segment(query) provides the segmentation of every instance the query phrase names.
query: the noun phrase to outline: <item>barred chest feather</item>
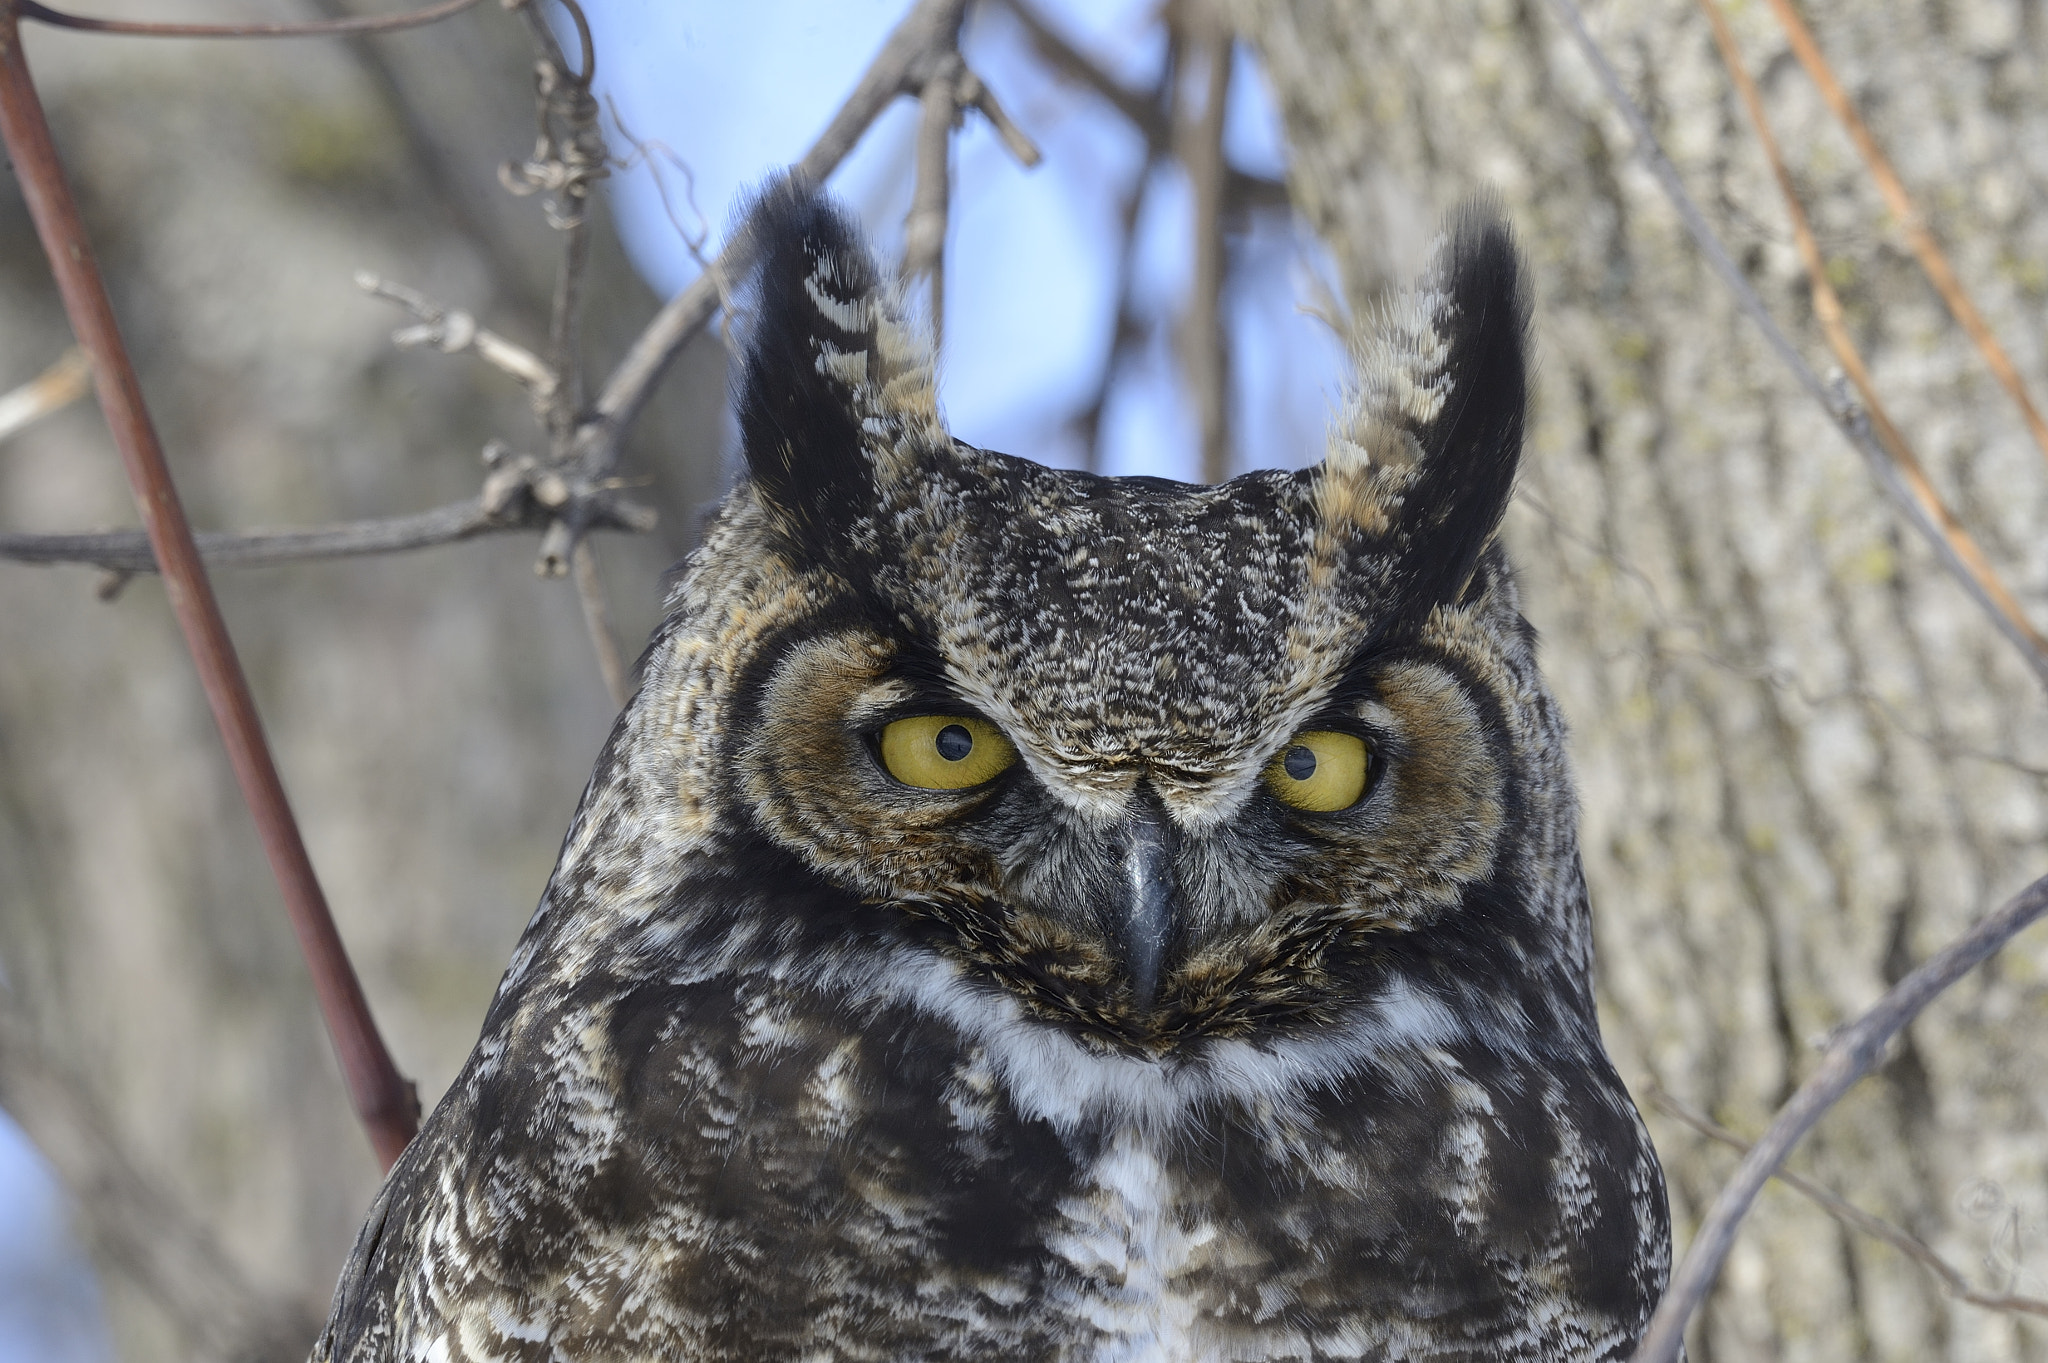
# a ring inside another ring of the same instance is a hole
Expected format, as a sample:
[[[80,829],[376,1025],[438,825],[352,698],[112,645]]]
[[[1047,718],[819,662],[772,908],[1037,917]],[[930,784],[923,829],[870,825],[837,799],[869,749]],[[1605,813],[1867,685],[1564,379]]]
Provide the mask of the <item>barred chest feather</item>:
[[[1091,1363],[1189,1363],[1401,1358],[1594,1359],[1625,1353],[1663,1232],[1661,1184],[1633,1110],[1598,1050],[1564,1029],[1538,1044],[1524,1029],[1487,1024],[1395,974],[1342,1024],[1291,1042],[1217,1045],[1177,1066],[1098,1055],[990,1005],[979,1017],[956,996],[939,1006],[969,1057],[956,1072],[947,1111],[963,1137],[1019,1117],[1051,1124],[1071,1162],[1033,1237],[1045,1269],[1036,1310],[1062,1320],[1060,1358]],[[1540,1306],[1567,1284],[1578,1300],[1570,1312]]]
[[[1631,1107],[1595,1056],[1498,1034],[1482,1038],[1411,985],[1390,985],[1348,1025],[1292,1045],[1218,1047],[1178,1065],[1098,1053],[964,981],[951,964],[908,950],[856,971],[675,972],[665,983],[585,982],[578,1005],[512,1020],[397,1173],[377,1243],[357,1252],[369,1304],[396,1299],[333,1358],[483,1359],[682,1358],[712,1362],[996,1357],[1080,1363],[1248,1363],[1349,1359],[1607,1359],[1625,1353],[1657,1255],[1662,1193]],[[539,1073],[547,1082],[494,1093],[504,1076]],[[653,1013],[672,1020],[651,1038],[636,1021]]]

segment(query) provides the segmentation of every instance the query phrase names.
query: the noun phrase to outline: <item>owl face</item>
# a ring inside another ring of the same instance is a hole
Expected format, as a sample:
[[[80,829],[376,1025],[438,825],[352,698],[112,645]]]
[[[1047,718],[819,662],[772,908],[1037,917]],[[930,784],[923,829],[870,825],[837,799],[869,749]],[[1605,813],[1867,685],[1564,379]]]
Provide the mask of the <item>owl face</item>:
[[[1145,1055],[1322,1023],[1381,986],[1389,962],[1434,941],[1496,961],[1556,950],[1512,883],[1570,840],[1568,787],[1524,729],[1551,724],[1494,532],[1509,494],[1521,439],[1526,312],[1506,231],[1478,215],[1456,226],[1430,275],[1360,356],[1367,377],[1321,465],[1205,487],[1055,470],[953,441],[938,417],[926,349],[892,308],[854,231],[822,198],[785,184],[766,193],[751,222],[758,263],[739,411],[748,472],[683,587],[664,656],[729,716],[714,752],[688,764],[725,836],[759,839],[789,875],[857,900],[961,963],[976,980],[1095,1046]]]

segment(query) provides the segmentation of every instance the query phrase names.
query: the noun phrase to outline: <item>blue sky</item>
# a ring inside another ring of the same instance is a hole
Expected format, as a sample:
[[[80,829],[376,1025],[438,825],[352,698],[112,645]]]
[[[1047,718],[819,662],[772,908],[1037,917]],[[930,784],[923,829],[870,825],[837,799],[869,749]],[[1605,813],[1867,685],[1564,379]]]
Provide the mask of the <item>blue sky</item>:
[[[970,115],[956,143],[940,397],[956,434],[973,443],[1058,464],[1080,463],[1084,454],[1065,427],[1098,384],[1116,316],[1117,228],[1123,198],[1146,160],[1143,139],[1095,96],[1060,82],[1033,53],[1016,21],[998,5],[976,6],[962,40],[969,61],[1046,155],[1036,170],[1020,167],[983,119]],[[601,88],[634,136],[667,149],[613,181],[629,251],[648,278],[666,294],[693,279],[698,268],[655,187],[653,167],[665,176],[669,206],[688,232],[710,231],[713,250],[745,188],[798,157],[848,93],[907,5],[900,0],[710,6],[661,0],[590,0]],[[1343,374],[1343,350],[1326,326],[1297,307],[1320,296],[1310,278],[1321,268],[1304,233],[1268,227],[1237,243],[1238,281],[1225,302],[1238,363],[1232,403],[1242,468],[1312,462]],[[1110,395],[1101,472],[1193,477],[1197,435],[1168,341],[1192,267],[1193,240],[1187,183],[1176,166],[1152,174],[1140,210],[1133,296],[1150,338]],[[915,104],[900,99],[830,181],[856,209],[885,257],[897,252],[910,199]],[[1058,0],[1040,11],[1132,89],[1151,89],[1166,54],[1154,0]],[[1285,167],[1277,115],[1256,64],[1240,55],[1227,111],[1226,154],[1239,169],[1278,178]]]
[[[982,4],[963,35],[967,58],[1046,156],[1037,170],[1022,169],[977,115],[956,140],[940,397],[956,435],[972,443],[1060,465],[1086,458],[1070,424],[1100,380],[1117,310],[1117,230],[1122,202],[1146,160],[1142,139],[1095,97],[1059,82],[1040,64],[1007,12]],[[706,231],[713,251],[745,189],[802,155],[908,6],[905,0],[585,0],[598,42],[599,90],[652,153],[610,181],[630,255],[658,292],[673,293],[698,273],[684,235]],[[1237,468],[1300,465],[1321,457],[1323,425],[1339,400],[1344,352],[1326,325],[1301,309],[1325,298],[1326,269],[1301,231],[1268,221],[1234,244],[1235,278],[1224,302],[1233,358],[1231,405]],[[1187,182],[1171,166],[1152,173],[1140,202],[1132,295],[1146,338],[1111,389],[1102,417],[1102,472],[1194,478],[1198,434],[1169,340],[1193,264]],[[96,1297],[47,1169],[17,1129],[0,1116],[0,1363],[86,1363],[111,1357]],[[884,255],[898,251],[910,195],[915,105],[904,99],[878,122],[830,184],[855,207]],[[1166,53],[1156,0],[1049,0],[1039,11],[1131,88],[1151,89]],[[1240,56],[1227,112],[1226,155],[1240,170],[1275,177],[1285,172],[1277,115],[1256,65]],[[608,125],[619,155],[630,148]]]

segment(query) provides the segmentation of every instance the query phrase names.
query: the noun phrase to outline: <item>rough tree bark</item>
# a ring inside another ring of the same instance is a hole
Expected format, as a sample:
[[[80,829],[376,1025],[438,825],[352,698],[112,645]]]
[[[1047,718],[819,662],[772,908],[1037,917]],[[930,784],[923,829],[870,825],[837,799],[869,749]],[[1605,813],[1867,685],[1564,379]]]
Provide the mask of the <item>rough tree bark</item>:
[[[153,575],[102,605],[91,569],[8,566],[0,583],[0,1094],[82,1197],[82,1228],[100,1266],[124,1357],[302,1357],[378,1174],[349,1112],[290,931]],[[542,349],[559,237],[496,184],[496,165],[532,150],[532,57],[518,20],[493,4],[439,28],[359,42],[169,43],[32,31],[27,46],[189,509],[202,528],[323,522],[417,510],[476,494],[483,441],[501,435],[530,453],[545,448],[515,384],[469,357],[391,349],[402,315],[351,283],[359,267],[414,285]],[[530,912],[611,711],[570,585],[534,577],[535,537],[522,534],[377,560],[218,573],[215,580],[337,918],[392,1047],[430,1105],[461,1063],[516,934]],[[629,659],[657,613],[661,581],[717,487],[724,358],[709,341],[688,354],[639,428],[626,467],[664,516],[654,537],[600,542]],[[86,402],[0,447],[0,500],[8,530],[134,525],[136,517],[105,428]],[[0,387],[32,376],[71,343],[12,176],[0,176]],[[586,331],[589,372],[601,376],[656,307],[601,224]],[[96,3],[95,13],[161,18],[160,5]]]
[[[1292,192],[1337,257],[1354,310],[1414,267],[1437,214],[1487,186],[1505,198],[1535,267],[1539,367],[1537,416],[1522,494],[1508,523],[1551,674],[1574,725],[1607,1038],[1639,1095],[1655,1084],[1752,1134],[1811,1067],[1821,1040],[1962,927],[2048,867],[2048,710],[2038,684],[1881,499],[1857,457],[1765,353],[1632,155],[1631,138],[1541,0],[1460,0],[1439,6],[1235,0],[1235,16],[1265,57],[1293,146]],[[1885,1067],[1829,1117],[1793,1164],[1927,1239],[1983,1281],[2041,1294],[2048,1241],[2048,938],[2038,928],[1928,1012]],[[2039,4],[1985,0],[1823,1],[1806,7],[1818,37],[2037,395],[2048,387],[2048,54]],[[1766,6],[1731,13],[1871,366],[1896,418],[2037,623],[2048,617],[2048,465],[1910,258],[1856,154],[1793,59]],[[1779,1188],[1765,1195],[1694,1338],[1695,1361],[2048,1358],[2044,1323],[1953,1304],[1909,1261]],[[1612,0],[1588,16],[1691,187],[1758,288],[1822,369],[1828,366],[1779,195],[1693,0]],[[1652,1110],[1682,1241],[1734,1157]]]

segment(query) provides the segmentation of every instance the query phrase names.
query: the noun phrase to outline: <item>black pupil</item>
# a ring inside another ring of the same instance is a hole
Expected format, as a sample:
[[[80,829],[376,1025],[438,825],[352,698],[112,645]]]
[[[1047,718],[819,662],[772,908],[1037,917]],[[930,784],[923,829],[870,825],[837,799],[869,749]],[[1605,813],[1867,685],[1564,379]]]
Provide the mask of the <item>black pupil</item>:
[[[1287,750],[1282,763],[1283,769],[1290,778],[1297,781],[1305,781],[1314,775],[1318,765],[1316,754],[1306,746],[1296,745]]]
[[[941,729],[936,737],[935,743],[940,756],[951,762],[957,762],[966,758],[973,749],[973,738],[964,726],[952,724]]]

